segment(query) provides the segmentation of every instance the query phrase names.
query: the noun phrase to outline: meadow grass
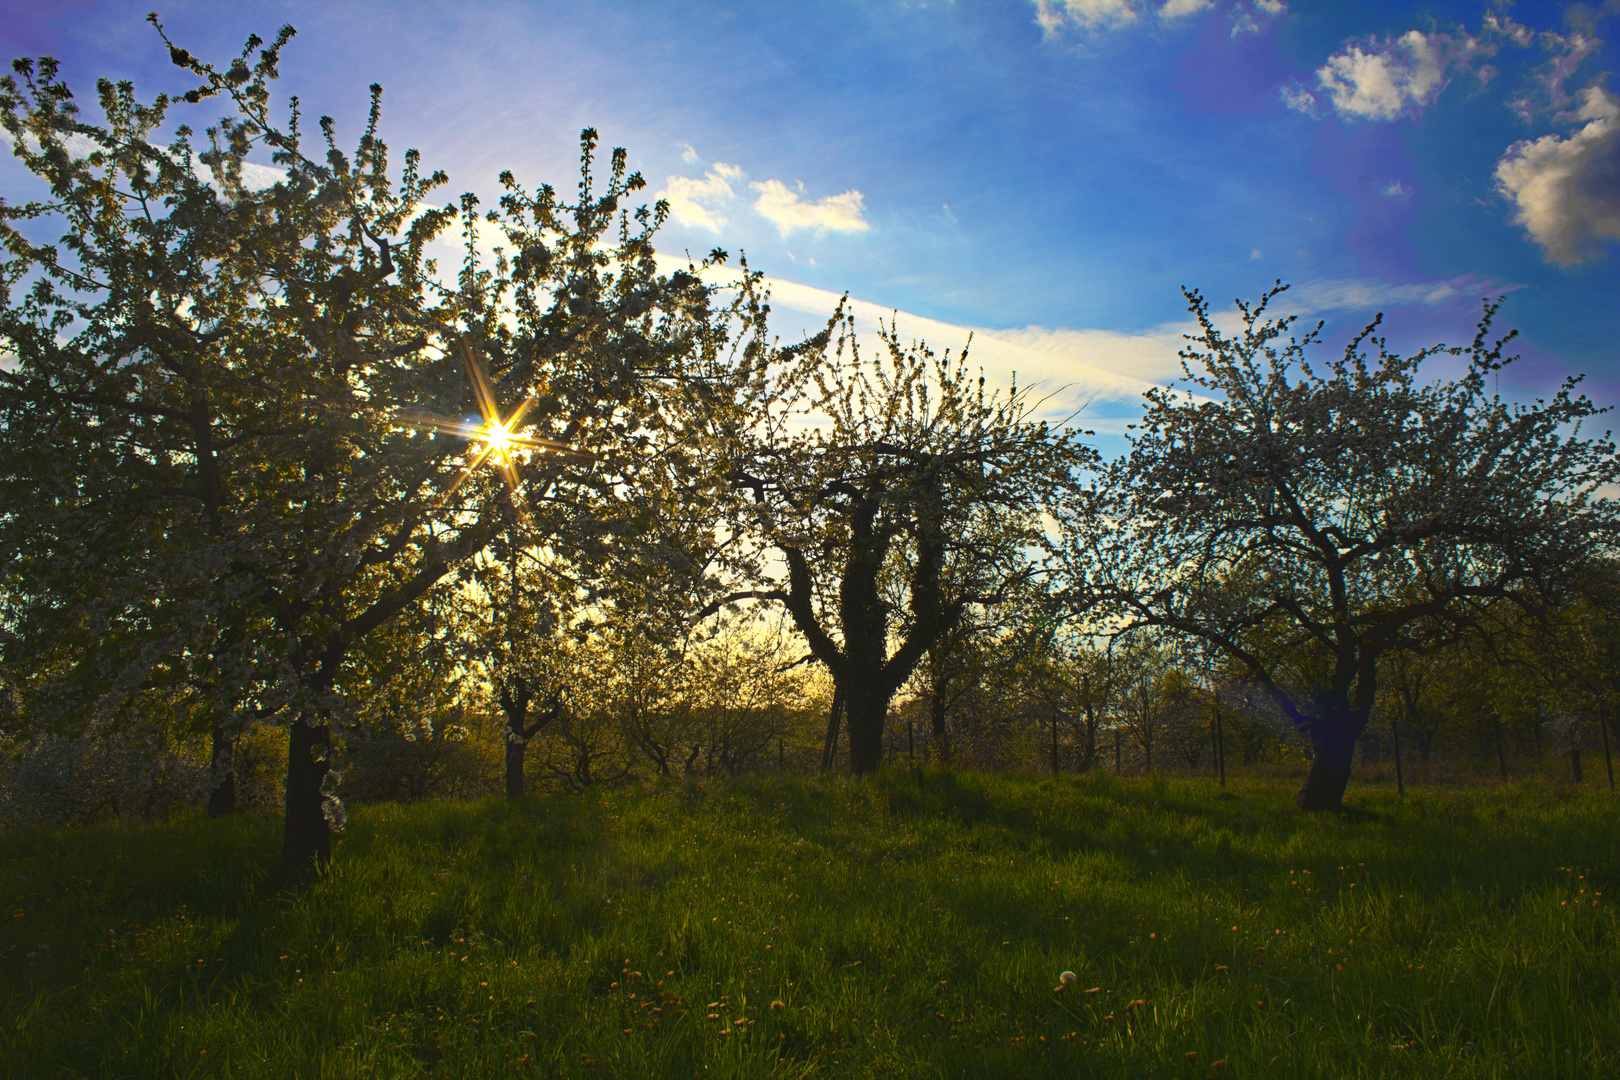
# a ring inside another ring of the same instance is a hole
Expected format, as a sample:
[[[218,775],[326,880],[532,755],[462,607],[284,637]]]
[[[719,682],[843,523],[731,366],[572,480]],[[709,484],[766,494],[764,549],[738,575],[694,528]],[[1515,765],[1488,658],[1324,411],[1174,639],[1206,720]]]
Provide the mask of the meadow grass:
[[[1344,815],[1300,815],[1285,781],[1114,780],[1102,775],[1054,780],[895,770],[862,780],[765,777],[600,791],[505,802],[355,808],[328,873],[292,892],[274,886],[279,823],[263,816],[0,833],[0,1073],[8,1077],[1153,1077],[1610,1077],[1620,1075],[1615,803],[1606,792],[1543,784],[1410,792],[1404,804],[1380,788],[1354,788]],[[1056,994],[1064,969],[1079,981]]]

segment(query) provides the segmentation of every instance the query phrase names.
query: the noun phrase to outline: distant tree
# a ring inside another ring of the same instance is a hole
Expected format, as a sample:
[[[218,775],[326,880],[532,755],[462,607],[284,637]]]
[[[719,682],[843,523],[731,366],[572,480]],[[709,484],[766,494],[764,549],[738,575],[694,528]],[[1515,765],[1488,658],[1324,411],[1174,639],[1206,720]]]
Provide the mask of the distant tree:
[[[1474,340],[1467,348],[1429,348],[1406,358],[1390,353],[1370,324],[1325,371],[1313,368],[1307,356],[1321,326],[1300,338],[1287,337],[1293,318],[1268,319],[1265,309],[1285,288],[1279,284],[1253,306],[1238,303],[1242,329],[1233,337],[1218,329],[1199,293],[1186,294],[1200,330],[1184,353],[1185,388],[1152,391],[1128,455],[1116,462],[1096,494],[1102,513],[1075,516],[1067,538],[1079,594],[1128,623],[1207,642],[1233,659],[1310,741],[1314,760],[1298,802],[1305,809],[1340,807],[1355,747],[1376,698],[1379,659],[1408,646],[1416,626],[1475,626],[1499,602],[1543,610],[1568,594],[1577,573],[1613,543],[1614,504],[1598,492],[1620,474],[1613,442],[1580,436],[1580,423],[1601,412],[1568,382],[1549,400],[1514,406],[1491,391],[1511,334],[1492,342],[1491,325],[1499,304],[1487,303]],[[1467,370],[1457,379],[1422,386],[1418,367],[1431,356],[1465,356]]]
[[[1095,457],[1076,431],[1057,431],[1031,417],[1027,392],[994,393],[966,367],[966,354],[938,356],[923,346],[905,348],[891,328],[881,330],[882,356],[869,364],[861,358],[848,321],[829,356],[830,335],[788,358],[757,398],[756,422],[738,431],[731,453],[733,567],[757,584],[729,594],[710,608],[749,598],[783,605],[816,659],[829,671],[847,711],[851,768],[857,774],[879,767],[889,702],[926,654],[975,607],[993,608],[1013,596],[1035,571],[1027,553],[1044,543],[1039,516]]]
[[[1194,687],[1189,677],[1176,666],[1174,653],[1159,642],[1141,634],[1132,634],[1118,645],[1112,658],[1118,683],[1116,694],[1118,723],[1140,755],[1144,769],[1152,770],[1156,751],[1162,765],[1167,752],[1179,752],[1185,759],[1188,741],[1183,730],[1188,726],[1195,703]],[[1197,764],[1196,758],[1187,764]]]
[[[547,550],[524,546],[526,531],[512,515],[498,537],[475,563],[472,586],[457,591],[453,604],[460,658],[478,669],[488,682],[491,700],[504,722],[503,785],[507,799],[519,799],[526,793],[525,764],[528,744],[549,724],[561,716],[569,678],[566,639],[579,591],[565,560],[554,559]]]
[[[970,605],[953,626],[935,641],[914,673],[912,685],[927,713],[930,749],[938,762],[949,763],[953,757],[953,740],[960,735],[984,735],[985,722],[1005,724],[1012,710],[1030,711],[1026,685],[1044,660],[1049,647],[1040,626],[1031,623],[1040,615],[1039,596],[1024,588],[1017,588],[995,606]],[[992,698],[996,707],[986,708]]]

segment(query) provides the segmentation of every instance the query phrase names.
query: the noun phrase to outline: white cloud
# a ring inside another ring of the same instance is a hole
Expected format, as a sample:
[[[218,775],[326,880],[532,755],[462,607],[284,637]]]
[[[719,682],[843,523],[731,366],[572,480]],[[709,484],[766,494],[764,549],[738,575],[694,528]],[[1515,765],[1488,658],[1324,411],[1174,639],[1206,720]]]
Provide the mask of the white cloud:
[[[1456,72],[1471,70],[1481,86],[1497,75],[1497,68],[1479,60],[1496,55],[1504,46],[1528,47],[1536,35],[1508,17],[1486,13],[1478,37],[1464,32],[1426,34],[1415,29],[1397,37],[1350,42],[1317,70],[1317,81],[1341,116],[1369,120],[1393,120],[1432,103]],[[1578,33],[1566,38],[1548,33],[1540,35],[1548,52],[1561,52],[1542,81],[1560,83],[1589,50]],[[1522,101],[1511,104],[1524,115],[1529,106]]]
[[[688,143],[682,143],[683,148],[681,156],[683,161],[689,164],[695,164],[700,160],[699,156],[694,147]]]
[[[1316,110],[1316,97],[1303,87],[1296,83],[1290,82],[1282,85],[1279,89],[1279,96],[1284,106],[1291,110],[1299,112],[1314,117]]]
[[[1551,135],[1513,143],[1495,169],[1497,188],[1515,204],[1514,220],[1526,229],[1550,262],[1569,265],[1600,254],[1604,239],[1620,239],[1620,98],[1595,84],[1581,92],[1581,106],[1572,118],[1586,123],[1569,137]]]
[[[246,190],[255,191],[270,187],[286,178],[286,169],[244,161],[241,165],[240,180]],[[96,141],[85,135],[74,133],[62,140],[62,146],[72,158],[81,159],[104,147]],[[213,186],[214,180],[212,169],[199,161],[193,161],[192,172],[204,183]],[[15,139],[9,131],[0,126],[0,142],[11,148],[15,144]],[[25,135],[26,143],[31,150],[37,151],[38,143],[31,135]]]
[[[1539,35],[1542,49],[1551,57],[1536,76],[1537,89],[1511,100],[1510,106],[1524,122],[1529,123],[1536,112],[1566,109],[1573,100],[1564,85],[1590,54],[1601,45],[1600,41],[1577,32],[1565,36],[1547,30]]]
[[[666,184],[656,197],[667,201],[673,218],[680,225],[719,232],[727,220],[722,209],[735,195],[733,184],[745,175],[741,168],[722,162],[718,162],[700,178],[671,175],[666,178]]]
[[[1207,9],[1213,6],[1213,0],[1168,0],[1159,8],[1159,14],[1162,19],[1170,20],[1186,17]]]
[[[1399,179],[1392,181],[1380,190],[1380,194],[1386,197],[1400,199],[1406,198],[1411,193]]]
[[[250,190],[258,190],[272,186],[285,178],[287,171],[283,168],[263,165],[250,162],[243,162],[241,168],[241,180],[244,187]]]
[[[80,159],[101,148],[100,144],[85,135],[74,133],[61,140],[62,145],[72,159]],[[0,126],[0,142],[11,148],[15,145],[15,139],[8,129]],[[38,152],[40,144],[31,134],[25,134],[25,144],[31,152]]]
[[[1100,399],[1136,401],[1135,397],[1114,397],[1126,387],[1164,384],[1183,377],[1179,352],[1188,345],[1183,335],[1199,332],[1191,319],[1168,322],[1137,332],[1088,329],[1029,327],[1012,330],[975,330],[975,351],[986,337],[1031,352],[1050,354],[1064,362],[1054,369],[1049,361],[1047,369],[1091,372],[1089,386],[1102,386],[1104,375],[1120,380],[1121,391],[1092,393]],[[1436,306],[1463,294],[1505,291],[1468,277],[1398,285],[1372,279],[1325,280],[1291,288],[1274,301],[1271,310],[1277,314],[1313,315],[1342,311],[1358,312],[1416,304]],[[1233,309],[1212,309],[1213,322],[1226,334],[1240,330],[1240,318]],[[1018,367],[1021,378],[1026,366]]]
[[[1534,33],[1529,28],[1507,16],[1503,16],[1493,12],[1487,12],[1482,21],[1482,33],[1486,35],[1499,35],[1521,47],[1526,47],[1533,41]]]
[[[993,383],[1006,387],[1013,380],[1032,391],[1043,419],[1062,420],[1091,405],[1102,405],[1101,414],[1138,406],[1145,391],[1180,380],[1184,374],[1179,353],[1188,343],[1183,335],[1199,332],[1190,317],[1135,331],[1031,326],[1009,329],[990,329],[951,324],[850,297],[844,308],[855,317],[863,351],[877,348],[876,325],[893,321],[902,341],[923,341],[938,352],[970,346],[971,363],[983,368]],[[1305,315],[1339,310],[1362,311],[1413,304],[1437,305],[1458,296],[1508,291],[1499,285],[1466,277],[1394,286],[1375,279],[1328,280],[1291,288],[1273,306],[1274,313]],[[838,293],[777,278],[768,278],[774,328],[786,338],[819,330],[841,300]],[[1117,434],[1120,422],[1098,417],[1086,409],[1075,422],[1100,434]],[[1241,329],[1240,315],[1230,309],[1213,311],[1215,325],[1229,335]],[[704,279],[722,287],[734,281],[734,273],[712,267]],[[683,259],[658,255],[660,270],[666,273],[688,267]]]
[[[1261,31],[1264,21],[1274,18],[1286,12],[1288,6],[1281,0],[1256,0],[1251,4],[1239,3],[1233,6],[1228,15],[1232,25],[1229,37],[1235,39],[1246,33],[1257,33]]]
[[[1249,257],[1250,261],[1254,261],[1263,259],[1263,253],[1257,248],[1252,248]]]
[[[749,184],[759,194],[753,208],[776,226],[783,237],[797,230],[812,230],[819,235],[828,232],[855,233],[867,231],[870,226],[864,218],[864,195],[855,189],[813,201],[803,199],[799,191],[792,190],[779,180],[773,179]]]
[[[1390,43],[1369,42],[1367,50],[1356,44],[1333,56],[1317,71],[1318,83],[1327,92],[1340,115],[1373,120],[1394,120],[1414,106],[1421,107],[1433,100],[1446,83],[1444,58],[1435,40],[1414,29]]]
[[[1166,379],[1180,375],[1179,360],[1172,363],[1185,327],[1160,328],[1143,335],[1108,331],[988,330],[942,322],[853,298],[846,302],[846,310],[855,317],[863,351],[878,347],[874,333],[880,321],[886,325],[893,319],[903,341],[923,341],[938,352],[959,350],[971,341],[970,357],[997,385],[1009,385],[1015,372],[1019,386],[1031,388],[1038,399],[1046,399],[1039,412],[1047,419],[1062,419],[1091,401],[1138,404],[1143,393],[1155,385],[1149,372],[1165,372]],[[838,293],[773,277],[764,282],[770,289],[774,328],[786,338],[820,329],[840,301]],[[661,272],[687,268],[684,260],[658,256]],[[727,284],[735,276],[715,267],[705,278],[713,284]],[[1081,418],[1082,426],[1096,427],[1091,421]],[[793,315],[804,316],[804,322],[795,324]]]
[[[1178,322],[1135,333],[1096,329],[1052,328],[1033,326],[1010,330],[977,330],[974,351],[987,339],[998,348],[1014,348],[1021,354],[1039,355],[1042,361],[1032,369],[1075,374],[1086,372],[1089,395],[1108,399],[1135,401],[1144,389],[1183,377],[1179,351],[1187,344],[1182,335],[1192,327]],[[1033,368],[1031,362],[1019,367],[1020,375]]]
[[[1086,31],[1092,31],[1116,29],[1135,22],[1138,16],[1137,5],[1130,0],[1036,0],[1036,20],[1047,37],[1054,37],[1066,26],[1071,25]]]
[[[1146,16],[1155,16],[1163,22],[1176,22],[1209,10],[1216,6],[1215,0],[1033,0],[1036,11],[1036,21],[1047,39],[1058,38],[1066,29],[1086,34],[1095,34],[1130,27]],[[1262,0],[1262,6],[1276,5],[1278,10],[1283,10],[1279,0]]]
[[[796,231],[855,233],[867,231],[871,226],[864,218],[864,195],[853,189],[817,200],[804,199],[802,183],[794,190],[775,178],[748,184],[756,193],[753,208],[775,225],[783,238]],[[718,161],[700,177],[670,175],[657,197],[667,201],[672,218],[680,225],[718,232],[728,223],[727,211],[739,194],[739,187],[747,174],[741,167]]]

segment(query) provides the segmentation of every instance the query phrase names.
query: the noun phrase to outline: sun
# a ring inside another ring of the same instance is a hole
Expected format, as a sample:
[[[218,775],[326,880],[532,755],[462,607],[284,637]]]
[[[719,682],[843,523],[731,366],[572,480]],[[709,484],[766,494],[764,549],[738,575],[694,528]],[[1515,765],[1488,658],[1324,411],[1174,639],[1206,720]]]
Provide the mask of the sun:
[[[514,449],[515,439],[509,428],[498,420],[491,418],[479,432],[478,438],[484,445],[484,454],[500,462],[508,460]]]
[[[468,456],[435,503],[441,507],[481,467],[490,466],[501,474],[515,500],[520,490],[519,464],[531,462],[537,455],[573,459],[591,459],[591,454],[525,431],[525,419],[538,401],[534,393],[503,418],[494,396],[493,388],[483,364],[466,341],[458,343],[468,378],[482,416],[482,424],[473,419],[453,420],[413,410],[400,412],[399,419],[412,429],[426,428],[466,439],[470,445]],[[518,513],[526,519],[527,513],[519,506]]]

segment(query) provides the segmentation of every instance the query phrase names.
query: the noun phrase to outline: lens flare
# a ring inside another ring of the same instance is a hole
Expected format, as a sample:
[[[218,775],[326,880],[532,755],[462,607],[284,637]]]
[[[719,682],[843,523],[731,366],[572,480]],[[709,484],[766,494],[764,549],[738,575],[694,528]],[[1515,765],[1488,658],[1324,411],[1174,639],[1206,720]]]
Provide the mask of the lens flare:
[[[412,411],[401,411],[398,419],[409,425],[460,436],[470,442],[468,459],[435,504],[442,507],[477,469],[487,464],[501,473],[513,497],[518,514],[526,520],[528,515],[518,500],[520,485],[517,469],[520,460],[529,461],[534,454],[589,459],[590,454],[570,448],[566,444],[519,432],[519,428],[537,400],[532,395],[503,419],[494,396],[493,387],[483,364],[464,340],[459,346],[466,372],[483,420],[482,424],[472,421],[455,421]]]
[[[514,448],[515,440],[511,431],[499,421],[492,419],[484,425],[478,437],[483,443],[487,454],[498,461],[508,461]]]

